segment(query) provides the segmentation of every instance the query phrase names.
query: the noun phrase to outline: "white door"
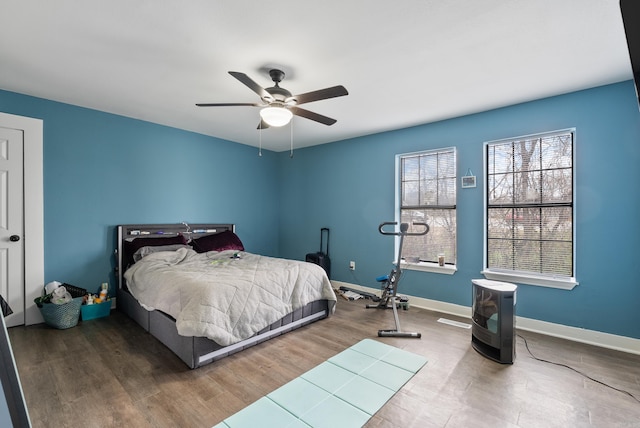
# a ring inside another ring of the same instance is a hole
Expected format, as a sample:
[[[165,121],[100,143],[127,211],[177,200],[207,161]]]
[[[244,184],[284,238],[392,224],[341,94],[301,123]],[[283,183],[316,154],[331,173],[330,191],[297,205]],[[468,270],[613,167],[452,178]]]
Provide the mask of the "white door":
[[[0,294],[9,304],[14,313],[4,320],[8,327],[25,324],[25,291],[24,268],[24,231],[23,194],[24,190],[23,177],[23,158],[24,148],[23,131],[9,128],[0,127]]]

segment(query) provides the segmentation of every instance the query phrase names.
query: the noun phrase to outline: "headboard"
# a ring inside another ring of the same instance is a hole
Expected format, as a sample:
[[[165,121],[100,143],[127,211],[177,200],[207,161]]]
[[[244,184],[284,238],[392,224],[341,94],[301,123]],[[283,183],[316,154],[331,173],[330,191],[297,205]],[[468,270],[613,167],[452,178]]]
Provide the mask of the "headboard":
[[[188,241],[203,236],[217,234],[226,231],[235,232],[235,224],[196,224],[178,223],[176,224],[139,224],[117,225],[117,240],[116,257],[117,261],[116,272],[116,279],[118,282],[118,287],[122,288],[124,284],[123,274],[127,267],[127,256],[125,253],[124,242],[130,240],[137,238],[166,238],[174,236],[183,235]]]

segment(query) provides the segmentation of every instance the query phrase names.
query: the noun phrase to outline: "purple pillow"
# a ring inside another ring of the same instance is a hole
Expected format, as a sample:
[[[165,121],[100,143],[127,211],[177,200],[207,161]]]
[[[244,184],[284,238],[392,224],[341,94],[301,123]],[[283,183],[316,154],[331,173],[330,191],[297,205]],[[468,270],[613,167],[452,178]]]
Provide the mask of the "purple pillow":
[[[234,232],[228,230],[223,232],[205,236],[191,240],[191,244],[196,252],[201,253],[211,251],[216,251],[233,250],[244,251],[244,247],[240,239]]]
[[[159,237],[140,237],[136,238],[131,241],[124,241],[124,253],[125,267],[134,264],[133,254],[139,249],[146,246],[158,246],[182,244],[186,246],[187,241],[181,233],[175,236]]]

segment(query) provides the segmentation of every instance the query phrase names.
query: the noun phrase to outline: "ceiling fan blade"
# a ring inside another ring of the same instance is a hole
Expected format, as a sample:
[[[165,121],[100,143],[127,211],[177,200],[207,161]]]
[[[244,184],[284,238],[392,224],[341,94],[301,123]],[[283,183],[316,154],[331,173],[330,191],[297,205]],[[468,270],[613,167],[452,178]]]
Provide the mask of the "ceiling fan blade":
[[[327,117],[311,111],[293,106],[287,108],[295,115],[309,119],[329,126],[337,122],[337,120],[332,118]]]
[[[285,103],[291,99],[296,100],[296,104],[302,104],[321,100],[343,96],[348,95],[348,92],[343,85],[336,86],[319,90],[305,93],[293,96],[286,100],[285,99]]]
[[[256,129],[260,130],[261,129],[266,129],[270,127],[270,125],[263,120],[261,118],[261,120]]]
[[[225,106],[259,106],[262,104],[252,103],[196,103],[196,106],[201,107],[206,107]]]
[[[229,71],[230,76],[231,75],[248,87],[262,98],[262,99],[271,101],[273,100],[273,96],[257,83],[245,74],[240,72]]]

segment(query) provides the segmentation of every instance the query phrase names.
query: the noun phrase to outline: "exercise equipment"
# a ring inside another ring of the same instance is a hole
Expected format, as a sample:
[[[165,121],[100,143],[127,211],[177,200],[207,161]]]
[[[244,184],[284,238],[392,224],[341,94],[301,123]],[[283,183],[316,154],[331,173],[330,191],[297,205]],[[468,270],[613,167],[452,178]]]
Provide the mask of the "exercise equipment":
[[[397,307],[400,303],[406,311],[409,301],[400,299],[398,302],[397,289],[402,273],[401,264],[403,243],[405,236],[416,236],[428,234],[429,227],[426,223],[414,222],[413,226],[424,226],[424,231],[408,233],[409,223],[401,223],[399,231],[390,232],[384,227],[392,226],[396,226],[398,222],[385,222],[380,224],[378,230],[382,235],[399,236],[400,238],[398,249],[397,260],[394,267],[389,274],[378,277],[376,280],[381,283],[381,296],[377,305],[366,305],[367,309],[393,309],[395,324],[395,329],[378,330],[378,337],[397,337],[420,338],[422,333],[416,332],[406,332],[402,331],[399,320]]]

